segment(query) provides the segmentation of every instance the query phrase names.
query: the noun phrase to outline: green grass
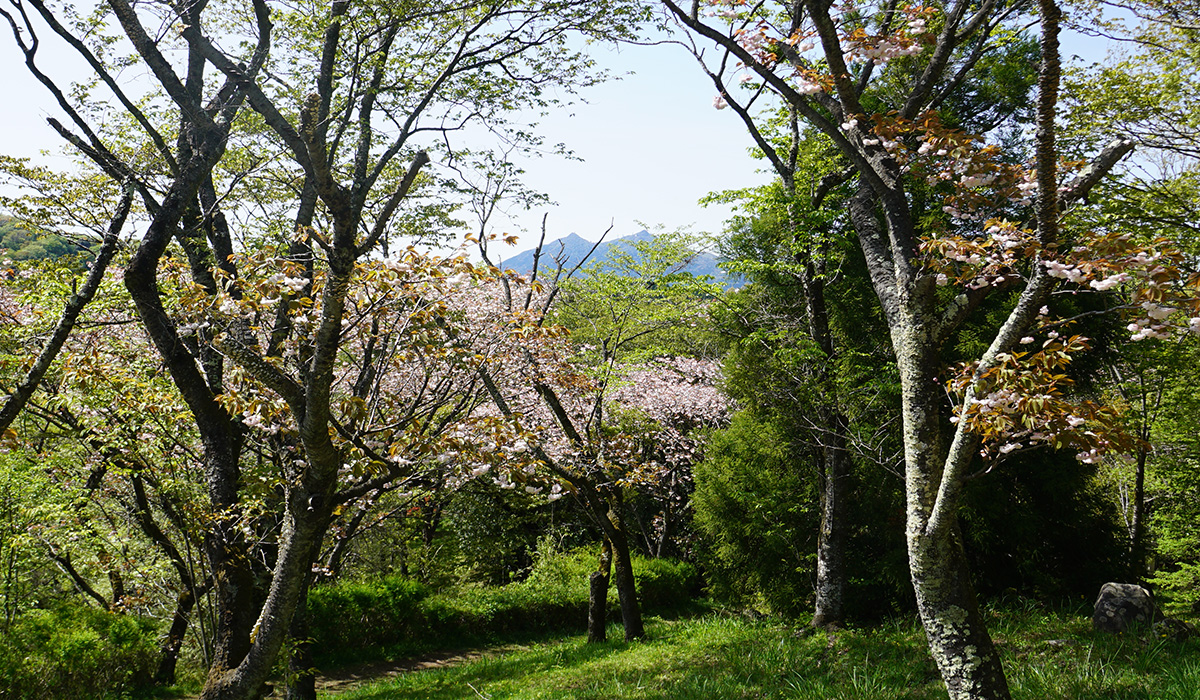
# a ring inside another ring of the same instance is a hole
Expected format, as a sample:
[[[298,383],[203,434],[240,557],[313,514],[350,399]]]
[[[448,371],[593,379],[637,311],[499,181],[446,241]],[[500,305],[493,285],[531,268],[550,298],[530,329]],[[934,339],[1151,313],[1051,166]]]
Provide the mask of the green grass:
[[[562,638],[457,666],[411,673],[338,696],[347,700],[444,700],[464,698],[618,700],[628,698],[655,700],[698,700],[780,698],[803,700],[918,700],[947,698],[918,627],[913,621],[896,621],[875,627],[843,631],[835,635],[801,632],[783,624],[712,615],[698,619],[673,621],[649,619],[648,640],[587,645],[581,637]],[[1021,700],[1200,700],[1200,640],[1179,643],[1092,634],[1086,616],[1033,610],[990,612],[992,628],[1004,658],[1014,696]],[[619,626],[613,626],[609,637],[619,637]]]

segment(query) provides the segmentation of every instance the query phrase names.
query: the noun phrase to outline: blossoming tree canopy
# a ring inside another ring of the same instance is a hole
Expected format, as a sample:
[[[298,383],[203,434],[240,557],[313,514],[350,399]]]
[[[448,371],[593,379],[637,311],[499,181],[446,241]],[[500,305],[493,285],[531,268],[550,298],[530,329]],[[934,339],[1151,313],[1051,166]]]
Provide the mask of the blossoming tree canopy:
[[[948,9],[933,4],[903,3],[885,6],[851,0],[831,5],[827,14],[798,2],[794,14],[741,0],[715,0],[700,6],[709,35],[719,31],[737,43],[727,47],[738,60],[713,104],[721,110],[734,103],[745,109],[769,91],[796,105],[853,160],[883,161],[896,176],[908,178],[942,200],[942,217],[927,216],[918,239],[918,275],[931,277],[942,290],[943,307],[948,316],[990,294],[1025,287],[1038,269],[1063,284],[1062,293],[1116,292],[1116,310],[1126,315],[1131,339],[1167,338],[1179,330],[1200,333],[1197,278],[1187,276],[1183,256],[1166,239],[1139,240],[1120,230],[1071,229],[1052,242],[1041,236],[1028,217],[1041,183],[1035,160],[1017,161],[994,140],[947,125],[936,99],[921,113],[913,100],[883,113],[850,112],[873,79],[881,77],[892,62],[902,75],[937,62],[949,25],[962,19],[945,12],[964,12],[960,2]],[[1086,337],[1058,338],[1069,319],[1056,318],[1044,304],[1029,335],[1024,333],[1019,347],[1001,355],[1000,364],[975,375],[976,362],[954,370],[946,385],[961,399],[973,376],[984,398],[955,410],[968,414],[963,426],[985,439],[980,452],[987,460],[1036,443],[1077,447],[1081,459],[1095,459],[1103,450],[1127,447],[1121,436],[1099,437],[1117,428],[1111,411],[1063,398],[1068,379],[1060,371],[1073,354],[1087,348]],[[1059,197],[1068,202],[1095,182],[1096,163],[1060,161],[1054,186]],[[1000,23],[981,8],[971,21]],[[1127,153],[1128,143],[1113,148]]]

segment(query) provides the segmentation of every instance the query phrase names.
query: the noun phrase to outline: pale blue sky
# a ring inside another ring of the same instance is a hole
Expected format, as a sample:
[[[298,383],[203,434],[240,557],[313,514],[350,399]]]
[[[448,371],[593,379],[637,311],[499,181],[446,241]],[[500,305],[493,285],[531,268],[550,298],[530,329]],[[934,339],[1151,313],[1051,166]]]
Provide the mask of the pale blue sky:
[[[583,161],[546,158],[525,163],[527,185],[548,194],[557,204],[529,211],[512,211],[510,220],[495,221],[497,231],[528,230],[517,249],[524,249],[535,238],[543,214],[548,213],[548,234],[551,239],[573,232],[593,240],[612,224],[611,238],[635,233],[643,224],[674,229],[690,226],[696,232],[719,232],[730,211],[725,207],[700,207],[696,201],[709,192],[751,186],[768,181],[769,176],[759,171],[761,164],[748,156],[749,138],[732,110],[717,111],[712,105],[714,90],[689,53],[679,46],[624,46],[618,51],[597,45],[597,61],[623,78],[587,90],[583,97],[587,100],[541,119],[540,131],[549,143],[565,142]],[[40,155],[41,150],[59,151],[59,140],[45,123],[46,116],[58,116],[52,99],[27,72],[6,28],[0,43],[0,58],[8,103],[0,133],[0,154],[32,157],[43,163],[65,165],[66,158]],[[1101,60],[1105,48],[1102,41],[1075,36],[1065,42],[1064,54],[1084,54],[1088,60]],[[46,68],[58,77],[71,75],[71,66],[52,60],[62,53],[49,41],[40,52]]]

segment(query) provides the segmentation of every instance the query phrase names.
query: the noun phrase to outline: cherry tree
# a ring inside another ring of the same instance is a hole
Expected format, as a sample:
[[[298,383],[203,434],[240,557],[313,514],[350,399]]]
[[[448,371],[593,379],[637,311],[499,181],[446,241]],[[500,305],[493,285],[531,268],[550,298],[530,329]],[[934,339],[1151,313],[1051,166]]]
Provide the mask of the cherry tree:
[[[722,427],[728,423],[731,406],[728,397],[720,390],[721,368],[716,361],[681,357],[660,357],[625,368],[621,383],[611,392],[609,412],[618,411],[628,415],[632,454],[638,458],[623,480],[637,495],[650,501],[656,510],[649,524],[633,509],[647,549],[654,557],[678,553],[675,539],[690,520],[690,496],[693,489],[692,468],[703,456],[703,433],[706,429]]]
[[[92,300],[98,291],[119,244],[121,232],[132,204],[133,193],[132,188],[127,188],[108,228],[103,234],[101,245],[96,256],[89,264],[88,273],[82,286],[72,283],[72,293],[63,306],[62,311],[48,339],[43,343],[28,367],[23,378],[11,389],[0,386],[6,395],[0,408],[0,441],[14,442],[18,438],[10,426],[26,405],[58,355],[84,309]],[[14,310],[4,315],[3,323],[21,326],[20,311]],[[11,297],[4,300],[11,303]]]
[[[956,512],[964,483],[1031,445],[1067,447],[1087,461],[1121,445],[1106,409],[1068,396],[1062,366],[1088,342],[1069,332],[1069,321],[1053,315],[1051,294],[1060,287],[1094,294],[1119,287],[1130,290],[1129,310],[1140,312],[1130,323],[1134,338],[1169,334],[1173,319],[1196,316],[1194,294],[1174,272],[1165,243],[1136,244],[1118,231],[1076,230],[1062,225],[1063,211],[1078,204],[1133,144],[1117,139],[1074,171],[1060,163],[1055,137],[1059,76],[1058,35],[1061,12],[1052,0],[1040,1],[1041,50],[1032,159],[1024,163],[981,135],[965,133],[944,122],[938,110],[972,78],[972,70],[1001,30],[1030,8],[1024,3],[842,3],[810,2],[754,4],[732,0],[683,6],[664,0],[663,7],[697,41],[715,43],[723,70],[745,74],[747,81],[716,96],[715,107],[731,107],[756,95],[774,94],[836,145],[858,182],[847,208],[888,326],[901,380],[908,556],[918,607],[934,658],[952,698],[1009,698],[1008,684],[978,608],[962,546]],[[977,360],[946,369],[940,358],[943,345],[986,297],[1001,292],[1015,294],[1016,302]],[[954,400],[953,416],[946,402],[947,388]]]
[[[372,463],[387,450],[355,435],[365,401],[345,382],[349,332],[364,301],[354,297],[355,280],[375,274],[361,264],[396,230],[395,218],[419,218],[408,196],[431,182],[420,177],[431,157],[420,146],[444,142],[471,123],[491,126],[526,145],[529,131],[508,126],[504,113],[517,105],[538,109],[549,105],[551,88],[569,90],[594,80],[585,59],[564,45],[569,32],[599,36],[627,33],[642,11],[633,4],[511,2],[397,5],[337,0],[326,7],[297,10],[257,0],[247,7],[112,0],[78,25],[42,1],[10,2],[3,12],[33,74],[53,93],[69,124],[50,123],[92,166],[118,182],[130,182],[144,212],[142,235],[122,277],[145,331],[195,422],[210,516],[204,548],[214,575],[217,608],[214,651],[203,698],[246,698],[257,694],[289,634],[293,613],[301,607],[312,566],[335,507],[345,468]],[[250,503],[242,487],[251,433],[277,415],[292,422],[279,440],[282,520],[265,597],[256,590],[243,523]],[[43,32],[65,41],[93,68],[110,104],[80,103],[37,66]],[[118,81],[109,62],[112,46],[130,49],[153,80],[152,95],[136,100]],[[435,309],[411,307],[427,333],[405,335],[405,343],[421,343],[434,327]],[[264,240],[283,245],[259,256],[238,257],[238,243]],[[137,146],[123,149],[104,124],[129,123]],[[431,280],[444,263],[418,265],[416,289]],[[381,354],[362,363],[356,377],[390,352],[382,341],[374,346]],[[259,232],[238,225],[275,219]],[[406,432],[396,427],[390,437],[403,446]]]
[[[652,333],[688,323],[714,291],[712,285],[680,271],[690,253],[684,245],[669,245],[639,244],[638,252],[618,257],[616,264],[627,264],[626,275],[604,274],[598,261],[587,271],[580,285],[571,280],[584,262],[568,269],[539,243],[535,256],[538,262],[529,278],[501,271],[487,303],[475,305],[500,324],[502,342],[487,345],[514,361],[503,373],[481,367],[481,375],[499,418],[506,422],[528,460],[520,470],[509,469],[494,477],[503,489],[521,485],[532,494],[548,487],[551,498],[572,492],[604,535],[599,567],[590,580],[589,641],[605,639],[605,605],[610,576],[615,575],[626,639],[642,637],[644,630],[633,577],[624,489],[658,475],[670,483],[683,463],[683,453],[696,451],[689,431],[710,419],[718,424],[726,409],[712,381],[715,375],[712,363],[677,362],[673,379],[663,374],[659,383],[650,382],[650,368],[629,367],[622,361],[635,343]],[[591,330],[587,344],[572,343],[565,328],[552,322],[563,315],[561,309],[571,309],[570,317]],[[633,377],[641,377],[646,395],[619,392]],[[637,430],[621,417],[623,410],[627,419],[637,412],[651,428]],[[684,400],[677,409],[690,417],[671,415],[661,401]],[[492,234],[478,239],[486,262]],[[559,316],[551,315],[558,304]]]

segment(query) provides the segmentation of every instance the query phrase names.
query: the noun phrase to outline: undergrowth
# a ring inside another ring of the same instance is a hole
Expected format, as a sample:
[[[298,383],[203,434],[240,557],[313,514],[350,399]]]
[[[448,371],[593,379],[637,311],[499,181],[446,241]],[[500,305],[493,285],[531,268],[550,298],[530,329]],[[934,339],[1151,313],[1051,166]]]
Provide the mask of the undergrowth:
[[[9,627],[0,632],[0,698],[11,700],[56,700],[64,698],[95,698],[121,697],[148,689],[158,658],[157,634],[151,621],[131,615],[121,615],[80,605],[63,604],[53,608],[29,610]]]
[[[587,576],[595,566],[595,553],[586,549],[540,557],[527,580],[499,587],[475,585],[458,586],[439,592],[400,577],[314,588],[309,597],[310,630],[319,667],[349,662],[369,661],[437,650],[532,638],[552,632],[583,632],[587,617]],[[645,611],[661,613],[695,611],[701,582],[693,566],[673,560],[634,558],[634,568],[638,594]],[[619,613],[614,586],[610,588],[609,614],[614,620]]]

